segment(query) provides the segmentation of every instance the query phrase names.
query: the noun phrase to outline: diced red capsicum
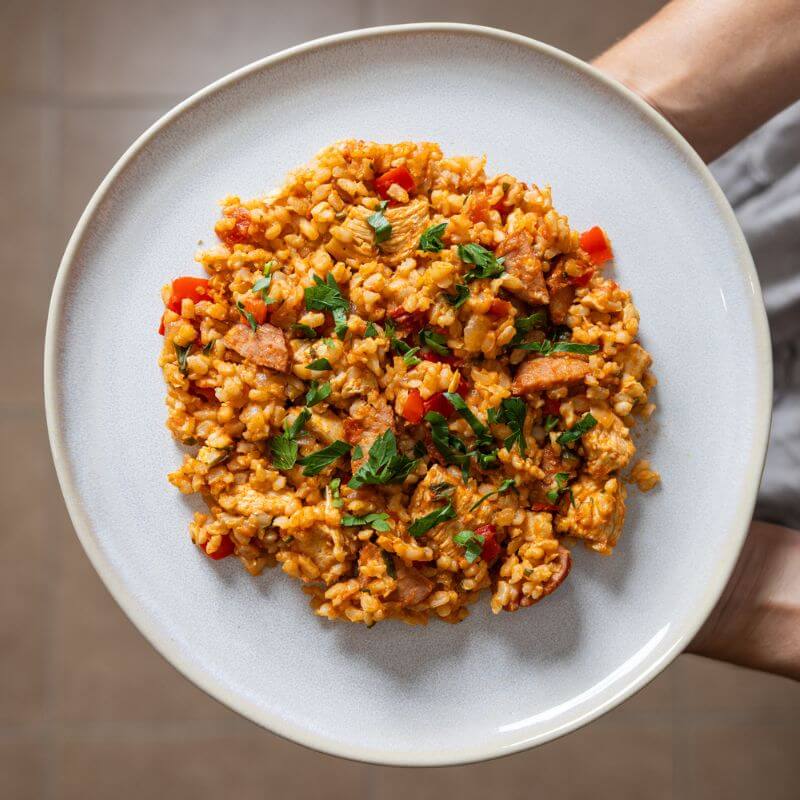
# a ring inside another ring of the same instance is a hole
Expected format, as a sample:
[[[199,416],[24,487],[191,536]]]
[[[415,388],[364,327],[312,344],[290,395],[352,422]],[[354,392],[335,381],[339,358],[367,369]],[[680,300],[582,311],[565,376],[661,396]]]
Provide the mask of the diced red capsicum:
[[[258,324],[264,324],[268,314],[268,307],[260,297],[247,297],[242,303],[245,310],[250,313]],[[242,317],[246,320],[245,316],[242,312]]]
[[[213,560],[221,560],[233,554],[234,550],[234,545],[230,537],[226,535],[222,537],[219,547],[215,551],[211,552],[208,551],[208,543],[206,543],[205,548],[206,555]]]
[[[390,169],[384,173],[375,180],[375,189],[382,198],[386,200],[391,200],[388,191],[393,184],[397,184],[407,192],[410,193],[415,189],[415,182],[409,170],[404,166],[401,166]]]
[[[400,306],[389,313],[390,318],[394,320],[398,328],[402,330],[414,333],[418,333],[428,323],[428,312],[417,309],[411,313],[401,306]]]
[[[402,411],[402,415],[405,420],[413,424],[418,424],[423,418],[425,411],[425,404],[418,389],[415,388],[410,391]]]
[[[444,392],[435,392],[429,399],[424,401],[424,413],[426,414],[431,411],[439,413],[447,419],[450,419],[455,412],[454,408],[450,401],[444,396]],[[469,391],[469,384],[462,378],[459,383],[456,392],[464,398]]]
[[[602,228],[595,226],[581,234],[580,239],[580,245],[586,252],[593,263],[597,265],[601,265],[613,258],[613,254],[609,240]]]
[[[169,309],[176,313],[180,314],[181,310],[181,303],[183,299],[190,299],[195,303],[209,299],[208,285],[209,283],[207,279],[190,276],[185,276],[174,279],[172,283],[172,289],[170,299],[167,305]]]
[[[492,524],[487,524],[475,528],[475,535],[484,537],[481,556],[484,561],[489,562],[493,561],[500,553],[501,549],[499,544],[496,539],[496,527]]]
[[[556,512],[559,510],[558,506],[552,504],[546,503],[533,503],[531,507],[534,512]]]

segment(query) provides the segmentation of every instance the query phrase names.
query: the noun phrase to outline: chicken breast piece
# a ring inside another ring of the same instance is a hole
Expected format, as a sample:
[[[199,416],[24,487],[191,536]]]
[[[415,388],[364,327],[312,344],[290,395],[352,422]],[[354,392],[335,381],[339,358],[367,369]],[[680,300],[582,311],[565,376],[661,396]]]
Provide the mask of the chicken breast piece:
[[[547,356],[549,357],[534,358],[522,363],[518,370],[512,385],[512,391],[516,395],[543,391],[566,385],[580,382],[591,371],[588,363],[578,358],[567,356],[563,357]]]
[[[401,560],[397,558],[396,565],[397,593],[399,602],[404,606],[411,606],[423,602],[433,591],[434,583],[422,574],[419,569],[407,565]]]
[[[582,444],[587,457],[586,468],[589,474],[598,478],[603,478],[615,471],[624,468],[629,462],[636,450],[627,428],[617,416],[610,413],[595,415],[600,423],[582,436]]]
[[[260,324],[255,332],[248,324],[238,323],[229,330],[223,338],[225,346],[233,350],[246,359],[258,365],[270,368],[280,372],[288,371],[289,355],[287,344],[282,330],[270,324]]]
[[[570,504],[565,515],[556,517],[557,532],[585,540],[588,547],[603,554],[610,554],[618,539],[624,524],[626,489],[619,479],[613,478],[603,481],[585,475],[571,485],[575,505]]]
[[[529,304],[539,305],[548,303],[549,296],[542,269],[541,261],[536,257],[533,251],[533,239],[527,231],[520,231],[506,238],[496,249],[495,256],[499,258],[504,257],[504,265],[508,277],[503,286]]]

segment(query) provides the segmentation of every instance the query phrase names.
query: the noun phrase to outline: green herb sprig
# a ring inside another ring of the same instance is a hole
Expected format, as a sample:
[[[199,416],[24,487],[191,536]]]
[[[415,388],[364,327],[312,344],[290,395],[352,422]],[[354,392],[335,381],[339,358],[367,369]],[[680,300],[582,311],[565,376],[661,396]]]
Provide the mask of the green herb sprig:
[[[498,258],[489,250],[475,243],[469,243],[458,246],[458,256],[465,263],[473,265],[472,269],[465,274],[464,279],[466,283],[479,279],[499,277],[505,271],[504,258]]]
[[[388,201],[384,200],[379,203],[376,211],[366,218],[366,222],[374,230],[374,240],[375,244],[379,244],[391,237],[392,231],[392,225],[384,215],[384,213],[388,205]]]
[[[450,501],[446,505],[433,511],[426,515],[415,520],[409,527],[408,531],[411,536],[415,538],[421,537],[434,527],[443,522],[456,518],[456,513]]]
[[[442,236],[447,226],[448,222],[443,222],[429,227],[422,234],[419,242],[418,249],[427,252],[439,252],[444,248],[444,244],[442,240]]]
[[[352,488],[357,489],[364,485],[382,485],[390,483],[401,483],[417,465],[417,460],[409,458],[398,450],[396,437],[392,429],[388,429],[377,438],[370,448],[366,462],[361,465],[347,484]]]

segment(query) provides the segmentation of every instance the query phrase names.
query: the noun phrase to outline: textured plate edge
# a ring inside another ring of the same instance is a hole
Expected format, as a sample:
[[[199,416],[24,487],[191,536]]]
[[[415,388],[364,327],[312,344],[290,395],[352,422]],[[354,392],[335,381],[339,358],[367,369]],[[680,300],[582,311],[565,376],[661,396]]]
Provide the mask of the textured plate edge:
[[[521,35],[488,27],[456,23],[419,23],[353,30],[309,41],[260,59],[221,78],[190,96],[153,123],[122,155],[95,191],[72,233],[59,266],[49,306],[44,349],[44,400],[50,447],[61,490],[75,531],[95,570],[119,606],[160,655],[206,693],[267,730],[318,751],[363,762],[395,766],[445,766],[472,763],[515,753],[560,737],[600,717],[643,688],[661,672],[685,649],[714,607],[731,574],[747,534],[766,457],[772,409],[772,358],[769,330],[758,278],[752,257],[732,209],[705,163],[672,125],[635,93],[581,60],[557,48]],[[760,376],[756,399],[757,409],[747,482],[749,489],[740,496],[737,518],[744,521],[729,535],[729,549],[720,557],[713,580],[706,586],[703,600],[693,616],[681,621],[677,634],[670,631],[671,644],[656,657],[647,659],[637,675],[621,690],[561,726],[532,737],[521,735],[511,744],[496,743],[471,750],[424,752],[396,752],[355,747],[317,734],[255,708],[220,685],[196,663],[183,657],[124,586],[99,548],[77,492],[67,458],[58,403],[59,396],[56,334],[61,326],[64,295],[75,257],[93,216],[117,178],[154,136],[204,99],[269,66],[318,49],[378,37],[432,32],[461,33],[526,47],[554,58],[627,100],[675,145],[712,194],[739,253],[739,264],[751,287],[749,308],[754,321],[755,346]]]

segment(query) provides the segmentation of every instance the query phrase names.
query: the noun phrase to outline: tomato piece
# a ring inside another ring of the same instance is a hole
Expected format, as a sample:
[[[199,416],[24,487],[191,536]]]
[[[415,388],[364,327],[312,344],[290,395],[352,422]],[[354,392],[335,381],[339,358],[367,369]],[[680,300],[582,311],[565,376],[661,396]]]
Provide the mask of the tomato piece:
[[[214,552],[208,552],[208,543],[206,544],[205,549],[206,555],[213,560],[221,560],[233,554],[234,550],[234,545],[230,537],[226,535],[222,537],[220,545]]]
[[[211,387],[203,387],[192,385],[191,390],[190,388],[191,393],[201,397],[208,401],[212,401],[216,399],[215,389]]]
[[[231,249],[234,245],[247,242],[249,238],[249,229],[251,222],[249,212],[245,208],[241,206],[230,212],[226,212],[226,216],[234,219],[234,226],[217,234]]]
[[[504,317],[508,315],[512,307],[510,302],[495,297],[491,302],[488,311],[489,314],[496,317]]]
[[[427,312],[419,310],[411,312],[406,311],[401,305],[393,311],[388,314],[395,322],[398,328],[408,332],[417,333],[427,324],[428,318]]]
[[[415,182],[409,170],[404,166],[400,166],[388,170],[375,180],[375,189],[382,198],[386,200],[391,199],[387,192],[393,184],[397,184],[407,192],[412,192],[415,188]]]
[[[455,392],[460,395],[462,398],[466,399],[466,395],[468,394],[470,388],[469,384],[465,378],[461,377],[459,384]]]
[[[568,279],[571,284],[575,286],[586,286],[589,282],[595,271],[594,267],[588,267],[581,275],[575,276],[569,276]]]
[[[428,399],[424,401],[424,414],[431,411],[439,413],[449,420],[455,411],[452,405],[445,397],[443,392],[436,392]]]
[[[580,235],[580,245],[586,252],[594,264],[600,265],[613,258],[613,254],[609,240],[603,229],[598,226],[594,226]]]
[[[209,283],[207,279],[190,276],[183,276],[173,280],[171,294],[168,304],[168,308],[176,313],[180,314],[181,310],[181,303],[183,299],[191,299],[194,303],[210,299],[208,289]]]
[[[560,408],[561,400],[550,398],[546,398],[543,408],[544,415],[559,416],[560,414]]]
[[[480,525],[475,530],[475,534],[484,537],[481,557],[484,561],[489,562],[493,561],[501,552],[501,548],[496,539],[497,528],[492,524]]]
[[[268,307],[261,298],[253,296],[254,297],[247,297],[242,304],[245,310],[250,313],[259,325],[265,323],[268,313]],[[241,314],[244,319],[246,320],[245,314]]]
[[[532,503],[531,509],[535,512],[558,512],[558,506],[552,504],[546,503]]]
[[[513,206],[508,206],[502,200],[496,204],[492,206],[492,209],[498,211],[500,215],[503,222],[505,222],[508,216],[511,212],[513,210]]]
[[[419,391],[415,388],[410,391],[402,411],[402,415],[404,419],[413,424],[418,424],[422,419],[425,412],[425,404]]]
[[[158,331],[159,335],[164,335],[165,333],[165,328],[164,317],[163,312],[162,314]]]

